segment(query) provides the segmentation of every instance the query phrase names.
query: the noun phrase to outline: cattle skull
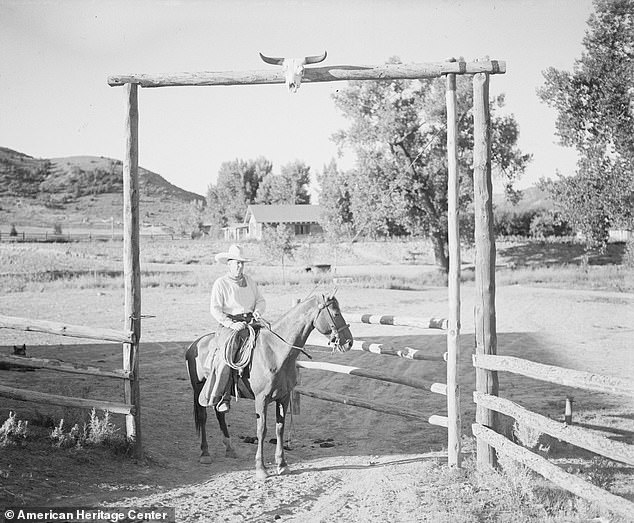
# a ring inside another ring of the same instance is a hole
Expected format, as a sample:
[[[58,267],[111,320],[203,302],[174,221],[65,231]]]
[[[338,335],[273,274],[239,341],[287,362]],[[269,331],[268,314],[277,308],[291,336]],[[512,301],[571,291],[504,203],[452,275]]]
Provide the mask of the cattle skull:
[[[322,55],[316,56],[309,56],[302,58],[286,58],[268,57],[260,53],[260,56],[264,62],[274,65],[281,65],[285,76],[286,85],[290,92],[295,93],[300,86],[303,76],[305,65],[319,63],[326,59],[327,53],[325,51]]]

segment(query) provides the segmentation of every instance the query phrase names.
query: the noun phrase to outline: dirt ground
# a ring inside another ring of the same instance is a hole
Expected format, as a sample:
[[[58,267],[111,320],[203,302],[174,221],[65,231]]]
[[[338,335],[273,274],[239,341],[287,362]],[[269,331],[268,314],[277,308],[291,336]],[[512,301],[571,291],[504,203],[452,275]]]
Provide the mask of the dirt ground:
[[[293,416],[287,431],[291,474],[257,483],[253,476],[255,445],[247,442],[255,433],[253,403],[245,399],[235,403],[229,416],[230,430],[239,458],[227,458],[215,419],[209,421],[211,465],[198,464],[199,446],[192,420],[193,401],[183,357],[186,344],[211,328],[206,296],[185,288],[144,289],[141,357],[142,439],[147,459],[137,462],[106,450],[55,449],[44,441],[27,441],[26,446],[3,449],[0,455],[0,506],[74,506],[107,503],[118,506],[175,506],[178,521],[455,521],[449,501],[440,515],[437,503],[430,503],[428,478],[446,462],[446,429],[367,410],[301,397],[301,414]],[[634,294],[508,286],[497,288],[498,354],[521,356],[534,361],[630,379],[634,365]],[[562,421],[566,396],[574,396],[574,421],[626,443],[634,443],[634,403],[626,398],[580,391],[501,373],[499,394],[535,411]],[[11,293],[0,297],[1,314],[115,328],[122,327],[122,291],[64,289],[52,292]],[[443,397],[397,385],[317,371],[303,371],[301,384],[420,411],[422,420],[433,414],[445,414]],[[361,289],[342,285],[337,293],[343,311],[416,316],[447,315],[447,290],[439,288],[416,291]],[[115,344],[78,344],[78,340],[3,329],[0,336],[0,352],[11,352],[13,344],[27,344],[28,355],[88,363],[113,369],[121,366],[121,348]],[[121,401],[122,385],[113,381],[38,370],[34,372],[0,371],[1,383],[44,391]],[[445,382],[442,363],[414,361],[353,351],[346,354],[313,353],[317,359]],[[462,328],[460,368],[463,431],[469,437],[475,411],[471,396],[475,381],[472,365],[474,286],[462,286]],[[352,324],[355,338],[412,346],[440,356],[446,349],[443,333],[409,328]],[[45,425],[50,420],[78,418],[77,410],[0,399],[0,420],[11,410]],[[266,287],[271,319],[290,307],[292,297],[302,297],[311,289]],[[566,468],[589,457],[567,446],[553,448],[550,456]],[[625,469],[611,491],[634,501],[632,469]],[[267,462],[273,462],[274,445],[266,443]]]

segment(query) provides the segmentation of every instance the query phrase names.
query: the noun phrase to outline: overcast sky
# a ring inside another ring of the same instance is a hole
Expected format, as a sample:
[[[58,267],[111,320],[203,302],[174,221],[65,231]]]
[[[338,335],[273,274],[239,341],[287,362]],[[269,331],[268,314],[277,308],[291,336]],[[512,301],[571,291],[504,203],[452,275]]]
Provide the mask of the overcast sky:
[[[405,62],[437,62],[456,55],[472,60],[486,55],[507,62],[507,74],[491,77],[491,94],[506,93],[507,107],[520,124],[520,147],[535,156],[519,188],[534,184],[541,177],[553,177],[556,170],[572,175],[577,156],[556,144],[554,112],[538,100],[535,90],[543,84],[542,71],[551,66],[570,71],[582,51],[581,43],[592,6],[590,0],[342,0],[332,1],[286,0],[125,1],[92,0],[0,0],[0,145],[40,158],[92,155],[122,159],[124,148],[124,89],[107,85],[107,77],[112,74],[195,71],[257,70],[272,66],[261,63],[258,52],[274,56],[305,56],[328,52],[327,64],[371,65],[384,63],[390,56],[398,56]],[[139,93],[140,128],[139,163],[182,188],[202,194],[216,178],[220,163],[238,158],[247,160],[262,155],[274,162],[274,170],[296,158],[307,162],[313,172],[320,171],[337,153],[330,136],[347,125],[334,106],[331,96],[343,83],[304,84],[296,94],[289,94],[284,85],[141,89]]]

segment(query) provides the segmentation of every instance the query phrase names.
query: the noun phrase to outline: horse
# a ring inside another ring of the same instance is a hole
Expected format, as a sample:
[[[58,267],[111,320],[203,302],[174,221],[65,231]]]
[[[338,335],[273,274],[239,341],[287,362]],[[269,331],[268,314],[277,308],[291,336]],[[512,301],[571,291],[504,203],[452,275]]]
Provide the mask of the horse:
[[[270,329],[261,328],[254,346],[249,372],[248,383],[254,396],[257,425],[257,447],[255,459],[255,473],[257,479],[262,480],[269,476],[264,463],[263,447],[267,429],[266,415],[269,403],[276,402],[276,446],[275,457],[278,475],[287,474],[289,470],[285,457],[283,444],[285,420],[292,391],[297,382],[296,361],[311,332],[315,329],[327,337],[334,350],[346,352],[352,348],[353,337],[341,313],[337,299],[332,295],[312,295],[298,304],[271,325]],[[197,432],[201,437],[201,463],[211,463],[205,429],[207,417],[206,407],[200,405],[198,398],[205,383],[200,359],[215,349],[215,333],[211,332],[197,339],[186,349],[186,362],[194,397],[194,419]],[[236,457],[225,419],[225,413],[214,410],[222,433],[227,457]]]

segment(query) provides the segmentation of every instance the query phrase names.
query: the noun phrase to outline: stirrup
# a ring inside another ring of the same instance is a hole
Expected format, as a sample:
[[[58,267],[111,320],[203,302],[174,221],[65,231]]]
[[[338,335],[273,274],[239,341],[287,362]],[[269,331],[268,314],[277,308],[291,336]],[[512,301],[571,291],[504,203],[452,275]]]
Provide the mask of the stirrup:
[[[223,413],[228,412],[230,409],[230,400],[224,399],[217,405],[216,409],[218,412]]]

